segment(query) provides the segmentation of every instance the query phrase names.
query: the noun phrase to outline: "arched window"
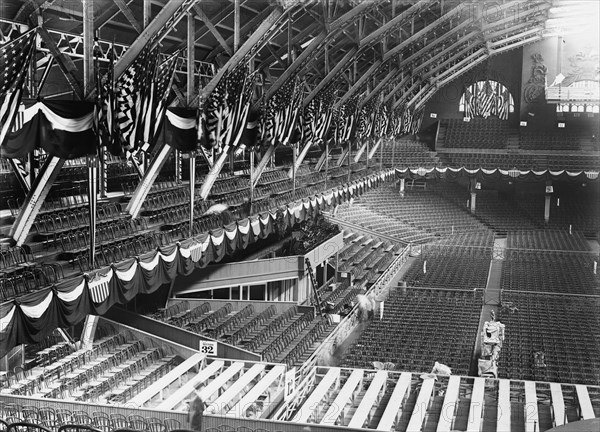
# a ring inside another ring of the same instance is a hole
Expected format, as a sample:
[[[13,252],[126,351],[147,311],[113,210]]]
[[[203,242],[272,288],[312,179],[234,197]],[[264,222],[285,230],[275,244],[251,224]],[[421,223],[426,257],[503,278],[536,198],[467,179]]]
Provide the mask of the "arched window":
[[[514,100],[511,94],[507,88],[499,82],[493,80],[477,81],[466,88],[459,102],[459,111],[465,113],[465,117],[483,117],[496,116],[501,119],[506,120],[509,114],[514,112]]]

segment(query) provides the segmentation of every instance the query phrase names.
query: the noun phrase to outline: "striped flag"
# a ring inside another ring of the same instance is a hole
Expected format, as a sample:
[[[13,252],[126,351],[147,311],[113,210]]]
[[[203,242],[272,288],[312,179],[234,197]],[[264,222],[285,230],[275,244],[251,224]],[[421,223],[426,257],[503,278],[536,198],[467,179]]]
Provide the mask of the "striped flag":
[[[3,144],[6,137],[13,127],[13,123],[18,114],[23,91],[24,80],[28,70],[30,62],[35,52],[36,29],[33,29],[14,40],[0,47],[0,145]]]
[[[492,113],[495,106],[495,93],[488,79],[481,86],[479,90],[478,97],[478,114],[485,118],[489,117]]]
[[[209,96],[201,110],[206,118],[206,148],[213,148],[219,153],[224,146],[237,146],[245,129],[252,99],[256,77],[256,73],[249,74],[247,65],[242,65],[223,77]]]
[[[144,102],[142,106],[141,119],[141,126],[138,130],[139,133],[138,140],[141,146],[139,150],[147,152],[156,140],[166,111],[168,95],[169,95],[175,70],[176,63],[178,59],[179,51],[171,56],[157,67],[151,85],[149,96]]]
[[[313,142],[319,145],[324,142],[327,133],[330,128],[334,114],[332,107],[334,100],[335,88],[332,86],[321,92],[312,100],[304,111],[309,113],[303,116],[303,142],[306,144]]]
[[[354,97],[345,103],[337,110],[336,117],[336,122],[334,130],[334,140],[336,145],[342,145],[353,138],[356,131],[356,126],[358,113],[357,112],[358,98]]]
[[[360,111],[358,124],[357,129],[357,136],[362,140],[372,137],[374,128],[377,109],[376,104],[375,98],[372,98],[362,107]]]
[[[391,128],[390,132],[392,136],[399,137],[402,135],[402,120],[403,106],[398,106],[400,107],[395,108],[391,117]]]
[[[109,150],[111,154],[118,156],[121,154],[121,145],[114,145],[117,140],[116,120],[115,115],[116,107],[116,103],[114,91],[114,51],[111,50],[109,69],[103,77],[100,71],[98,60],[96,58],[96,87],[96,130],[100,141],[100,145]]]
[[[157,49],[152,49],[145,47],[135,60],[117,81],[115,92],[117,112],[116,116],[121,145],[129,152],[133,151],[139,148],[137,139],[140,134],[137,130],[140,128],[143,109],[142,107],[147,106],[146,102],[151,96],[152,83],[154,76],[158,54]]]
[[[274,144],[280,143],[284,145],[289,145],[296,127],[302,104],[303,90],[303,85],[295,76],[289,80],[271,96],[264,106],[261,136],[262,141]]]
[[[389,130],[390,120],[389,109],[388,104],[381,104],[378,109],[376,115],[376,119],[374,133],[375,136],[381,138],[387,135]]]

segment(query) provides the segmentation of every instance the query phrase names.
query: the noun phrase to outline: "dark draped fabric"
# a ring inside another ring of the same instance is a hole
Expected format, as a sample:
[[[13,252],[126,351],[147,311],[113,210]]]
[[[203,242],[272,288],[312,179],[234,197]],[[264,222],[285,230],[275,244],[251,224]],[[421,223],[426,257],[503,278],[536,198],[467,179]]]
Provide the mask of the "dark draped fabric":
[[[189,128],[179,128],[171,122],[167,114],[165,123],[166,127],[166,142],[175,149],[183,152],[187,152],[195,150],[197,146],[197,127]],[[196,123],[197,114],[197,110],[195,109],[176,107],[169,107],[167,111],[183,120],[190,119],[194,120]]]
[[[94,109],[94,104],[89,102],[73,101],[45,101],[28,108],[36,112],[30,120],[24,123],[22,128],[8,134],[5,143],[2,147],[2,157],[19,158],[27,156],[35,148],[42,148],[52,156],[67,159],[73,159],[96,153],[96,135],[90,122],[74,122],[73,120],[93,115]],[[53,123],[38,106],[44,106],[56,116],[58,122]],[[82,124],[90,126],[83,128]],[[70,126],[64,126],[67,122]]]

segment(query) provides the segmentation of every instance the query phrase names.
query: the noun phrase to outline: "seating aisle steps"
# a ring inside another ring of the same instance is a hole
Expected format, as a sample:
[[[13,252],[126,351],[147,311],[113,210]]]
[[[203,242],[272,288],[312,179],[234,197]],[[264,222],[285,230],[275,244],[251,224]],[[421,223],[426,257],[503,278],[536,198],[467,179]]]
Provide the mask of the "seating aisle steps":
[[[483,294],[484,300],[482,307],[477,335],[474,348],[470,371],[470,375],[476,376],[478,369],[478,361],[481,351],[481,334],[485,322],[490,321],[492,316],[497,317],[501,299],[501,282],[502,268],[505,254],[504,250],[506,246],[506,239],[500,239],[496,238],[494,241],[494,251],[492,255],[492,259],[486,287]]]

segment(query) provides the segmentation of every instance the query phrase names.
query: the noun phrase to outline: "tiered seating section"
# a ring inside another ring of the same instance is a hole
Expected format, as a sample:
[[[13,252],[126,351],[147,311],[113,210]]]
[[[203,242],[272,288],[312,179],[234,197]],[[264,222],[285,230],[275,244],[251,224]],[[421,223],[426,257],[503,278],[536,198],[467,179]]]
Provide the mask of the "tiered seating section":
[[[423,246],[420,254],[410,266],[403,277],[409,286],[446,288],[470,290],[485,288],[489,271],[494,239],[494,233],[488,230],[477,233],[471,233],[460,235],[450,236],[435,244]]]
[[[579,232],[569,234],[568,231],[525,231],[510,233],[507,240],[508,251],[502,267],[501,287],[505,290],[545,292],[596,295],[600,294],[600,276],[594,274],[593,268],[597,255],[590,252],[587,242]]]
[[[334,327],[326,317],[315,317],[313,310],[300,311],[296,305],[278,314],[276,307],[272,305],[260,312],[255,311],[254,305],[249,304],[240,310],[233,310],[231,302],[213,311],[208,301],[192,308],[186,300],[174,304],[154,317],[168,323],[217,340],[260,354],[265,361],[290,364],[290,366],[299,365],[313,352],[314,344],[325,338]]]
[[[89,242],[87,188],[87,169],[84,160],[67,161],[35,221],[31,232],[23,248],[29,255],[26,262],[39,264],[33,269],[32,265],[23,266],[22,253],[1,243],[2,257],[0,261],[0,301],[46,287],[61,279],[73,277],[130,257],[140,255],[159,246],[164,246],[189,237],[189,187],[169,178],[174,160],[168,161],[144,203],[141,216],[133,220],[124,213],[127,199],[133,194],[138,182],[131,175],[132,167],[121,161],[111,159],[109,166],[112,174],[122,175],[118,183],[119,196],[100,200],[98,206],[96,240],[96,257],[94,269],[89,265]],[[232,173],[222,172],[207,201],[196,199],[192,236],[223,226],[249,215],[251,209],[247,206],[249,177],[247,171]],[[295,193],[292,180],[287,177],[288,167],[279,167],[266,172],[256,189],[256,198],[252,207],[252,214],[268,211],[325,190],[325,172],[313,172],[311,165],[304,164],[298,171]],[[347,181],[348,168],[340,168],[340,174],[331,169],[328,187],[334,187]],[[24,200],[13,192],[7,201],[13,216],[17,216]],[[377,169],[366,170],[364,164],[353,164],[350,180],[355,180]],[[220,214],[205,214],[211,206],[219,203],[227,204],[228,210]],[[116,179],[110,178],[109,192],[116,192],[112,186]],[[203,173],[209,171],[203,165],[198,172]],[[4,225],[11,224],[12,220],[4,219]],[[9,167],[3,164],[7,176]],[[8,225],[3,227],[8,233]]]
[[[573,189],[567,189],[563,191],[557,191],[551,199],[550,216],[548,223],[544,222],[544,211],[545,199],[542,194],[526,194],[517,196],[516,203],[520,211],[525,213],[538,227],[545,227],[552,229],[579,231],[593,235],[600,230],[600,209],[597,204],[597,190],[591,189],[584,192]]]
[[[369,288],[370,286],[400,253],[402,249],[400,245],[394,244],[388,240],[382,241],[377,238],[347,231],[344,237],[345,247],[339,251],[337,264],[339,272],[351,274],[353,283],[356,288]]]
[[[404,292],[400,291],[393,292],[385,302],[383,320],[375,319],[369,322],[368,326],[357,341],[351,347],[343,362],[347,367],[373,368],[372,361],[393,362],[397,370],[420,372],[430,372],[435,362],[438,361],[451,367],[453,374],[464,375],[468,374],[473,348],[473,342],[477,332],[481,305],[481,295],[470,292],[448,290],[408,289]]]
[[[37,352],[35,366],[28,369],[18,367],[4,376],[0,393],[45,398],[55,398],[74,401],[85,401],[106,404],[125,402],[165,374],[181,361],[180,357],[168,353],[164,348],[154,346],[149,342],[142,341],[124,333],[118,333],[104,336],[93,342],[92,346],[76,349],[74,345],[63,341]]]
[[[542,295],[534,293],[521,293],[505,291],[502,297],[502,307],[498,318],[506,327],[499,368],[499,376],[517,379],[600,385],[600,346],[597,329],[600,324],[600,299],[596,297],[577,297],[566,295]],[[536,352],[543,352],[545,366],[535,366],[534,357]]]
[[[168,418],[162,420],[156,417],[145,417],[132,413],[127,416],[117,413],[107,414],[101,411],[96,411],[96,407],[83,407],[79,410],[71,410],[63,408],[56,409],[48,407],[38,407],[34,405],[23,405],[15,403],[0,404],[0,426],[12,425],[17,431],[26,430],[30,432],[71,432],[75,431],[82,432],[108,432],[130,430],[138,431],[165,432],[181,429],[182,425],[179,420]]]
[[[393,236],[406,243],[427,243],[442,235],[446,235],[461,232],[486,230],[485,225],[478,221],[467,213],[465,208],[460,207],[455,203],[440,199],[438,195],[431,191],[407,188],[402,198],[395,187],[384,185],[361,196],[354,204],[346,203],[338,208],[337,217],[372,230]]]
[[[379,166],[382,158],[384,167],[411,168],[420,168],[418,167],[431,168],[441,166],[439,159],[434,152],[430,151],[424,144],[418,141],[405,138],[384,140],[383,149],[378,149],[373,157],[373,164]]]
[[[452,148],[461,148],[500,149],[505,148],[509,133],[508,122],[493,118],[484,119],[480,118],[472,118],[470,122],[466,122],[461,119],[449,119],[441,121],[440,130],[440,136],[438,136],[438,143],[443,142],[443,147]]]

